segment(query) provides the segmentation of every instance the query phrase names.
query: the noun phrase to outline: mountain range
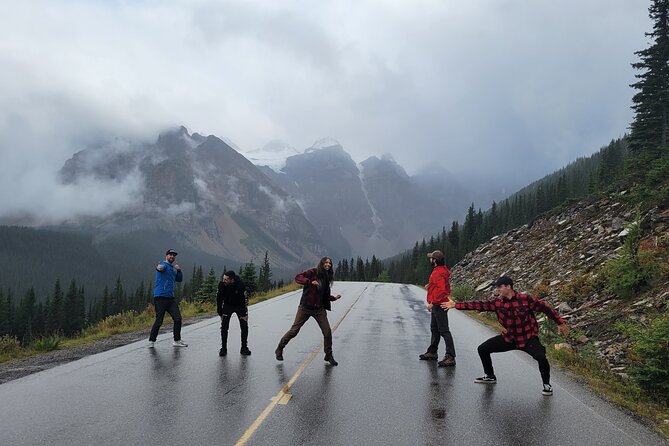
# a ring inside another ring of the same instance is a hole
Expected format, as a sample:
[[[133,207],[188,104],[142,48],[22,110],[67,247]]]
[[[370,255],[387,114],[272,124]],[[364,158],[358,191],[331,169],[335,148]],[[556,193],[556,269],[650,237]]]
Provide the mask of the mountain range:
[[[54,231],[85,235],[98,250],[106,255],[122,254],[132,268],[148,268],[168,246],[181,252],[180,260],[221,269],[225,266],[235,267],[250,260],[258,264],[267,252],[276,277],[290,276],[301,267],[315,264],[324,254],[339,258],[376,256],[382,258],[396,254],[460,218],[476,197],[460,185],[444,170],[438,169],[411,176],[388,155],[373,156],[357,164],[338,142],[332,139],[321,140],[302,152],[276,140],[261,150],[249,151],[248,159],[227,139],[212,135],[190,134],[185,126],[161,133],[153,143],[118,140],[85,148],[73,154],[60,169],[61,182],[76,187],[84,187],[92,181],[121,183],[133,181],[139,184],[129,206],[105,216],[76,216],[47,228]],[[112,274],[130,276],[124,270]]]

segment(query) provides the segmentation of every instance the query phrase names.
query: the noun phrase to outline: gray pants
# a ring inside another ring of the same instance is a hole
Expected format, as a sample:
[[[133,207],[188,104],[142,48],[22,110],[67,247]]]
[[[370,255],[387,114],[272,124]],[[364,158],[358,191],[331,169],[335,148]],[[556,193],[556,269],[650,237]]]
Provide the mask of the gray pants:
[[[449,329],[447,310],[442,308],[437,304],[432,306],[431,315],[431,322],[430,326],[431,334],[431,342],[427,352],[437,353],[440,340],[443,336],[446,346],[446,354],[454,357],[456,356],[453,338]]]
[[[301,305],[298,308],[293,324],[280,340],[279,347],[284,348],[292,338],[296,336],[302,327],[310,317],[314,318],[318,324],[324,337],[324,351],[327,355],[332,353],[332,333],[325,308],[315,309],[309,309]]]

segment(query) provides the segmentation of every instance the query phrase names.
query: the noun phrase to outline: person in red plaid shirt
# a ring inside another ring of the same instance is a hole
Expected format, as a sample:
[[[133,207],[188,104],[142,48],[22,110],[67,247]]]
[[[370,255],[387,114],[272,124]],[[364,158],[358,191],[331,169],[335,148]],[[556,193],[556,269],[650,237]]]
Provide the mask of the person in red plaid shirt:
[[[491,338],[478,346],[478,351],[484,370],[485,376],[475,379],[474,383],[491,384],[497,383],[492,364],[491,353],[504,352],[518,349],[530,354],[538,363],[543,383],[542,394],[549,396],[554,393],[550,382],[550,366],[546,356],[546,351],[538,337],[539,329],[534,312],[541,312],[557,323],[560,331],[564,336],[568,336],[569,330],[563,318],[551,307],[542,301],[526,294],[517,293],[513,288],[513,281],[510,277],[502,276],[493,283],[498,297],[488,300],[461,302],[448,301],[441,304],[441,308],[448,309],[455,308],[461,310],[493,311],[497,314],[498,320],[505,330],[499,335]]]

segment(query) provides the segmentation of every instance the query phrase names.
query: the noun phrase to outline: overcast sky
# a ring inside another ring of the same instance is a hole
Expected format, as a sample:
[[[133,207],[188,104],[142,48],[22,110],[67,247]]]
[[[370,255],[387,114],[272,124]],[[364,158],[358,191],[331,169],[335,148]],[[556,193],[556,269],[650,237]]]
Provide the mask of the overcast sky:
[[[498,188],[522,186],[596,150],[626,132],[630,122],[634,52],[647,47],[650,24],[647,0],[480,0],[224,1],[220,0],[92,1],[0,1],[0,188],[15,191],[0,198],[0,215],[38,209],[56,214],[85,211],[93,203],[104,210],[124,205],[124,199],[107,200],[131,191],[137,184],[90,186],[85,193],[55,184],[56,172],[72,154],[96,139],[123,136],[154,140],[164,128],[184,125],[191,131],[228,138],[244,151],[258,148],[278,138],[302,151],[323,137],[336,138],[358,163],[371,155],[391,154],[410,173],[437,161],[463,180],[489,178]]]

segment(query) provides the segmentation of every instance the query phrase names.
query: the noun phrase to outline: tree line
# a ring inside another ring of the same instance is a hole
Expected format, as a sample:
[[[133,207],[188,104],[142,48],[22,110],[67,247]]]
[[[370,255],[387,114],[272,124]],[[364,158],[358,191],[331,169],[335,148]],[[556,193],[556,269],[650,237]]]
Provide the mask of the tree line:
[[[140,312],[153,303],[153,287],[150,281],[147,287],[143,281],[133,290],[125,290],[122,279],[118,277],[112,290],[106,285],[101,292],[88,296],[83,286],[79,286],[76,280],[72,279],[67,289],[63,289],[60,278],[56,278],[51,292],[45,296],[38,296],[34,289],[30,288],[20,297],[16,297],[10,288],[0,288],[0,337],[5,336],[15,337],[24,345],[36,339],[54,335],[69,337],[75,335],[85,328],[115,314],[129,311]],[[227,268],[217,274],[212,267],[205,278],[202,265],[194,265],[189,279],[177,284],[175,288],[175,297],[179,300],[208,302],[215,303],[218,284]],[[238,274],[244,283],[250,295],[285,286],[283,280],[274,281],[267,251],[263,261],[258,268],[253,261],[240,265]]]
[[[631,199],[644,206],[651,206],[669,201],[669,89],[669,0],[653,0],[649,8],[649,15],[653,23],[653,30],[645,34],[651,41],[649,47],[634,53],[640,59],[631,65],[640,72],[635,75],[637,81],[630,86],[635,90],[632,108],[635,113],[629,134],[611,142],[592,156],[580,158],[567,166],[527,186],[500,203],[494,203],[485,213],[471,205],[462,226],[455,220],[447,232],[445,226],[441,233],[415,244],[414,248],[386,261],[391,281],[405,283],[425,283],[430,271],[424,257],[426,252],[439,248],[445,253],[448,264],[452,266],[466,254],[494,236],[524,224],[528,224],[544,212],[591,194],[631,189]]]
[[[438,249],[445,253],[447,265],[452,266],[462,259],[465,255],[493,237],[525,224],[529,224],[540,215],[550,210],[580,199],[591,194],[608,190],[618,184],[624,178],[629,149],[628,137],[624,136],[611,142],[590,157],[582,157],[563,168],[527,186],[499,203],[493,202],[490,208],[484,212],[473,204],[469,207],[463,223],[454,220],[449,229],[443,227],[441,232],[416,243],[413,248],[383,262],[391,282],[418,284],[427,283],[431,269],[425,253]]]

